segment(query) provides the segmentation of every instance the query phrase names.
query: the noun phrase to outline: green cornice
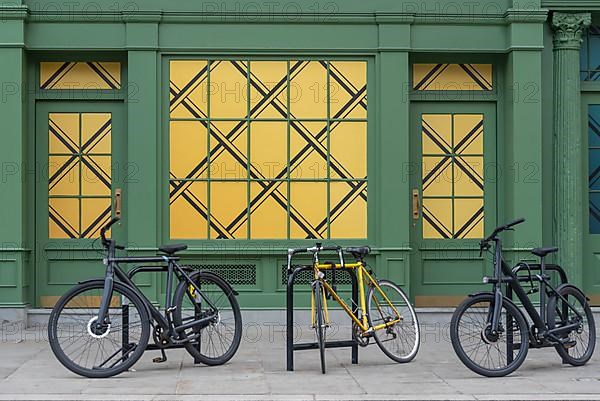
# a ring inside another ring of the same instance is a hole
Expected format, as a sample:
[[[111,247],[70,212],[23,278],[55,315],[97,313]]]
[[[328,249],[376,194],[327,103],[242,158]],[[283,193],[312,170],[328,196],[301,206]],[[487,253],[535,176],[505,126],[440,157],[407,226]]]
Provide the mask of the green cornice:
[[[7,20],[25,20],[28,16],[28,7],[23,5],[16,5],[12,6],[0,6],[0,21]]]
[[[541,3],[542,7],[547,8],[551,10],[572,11],[583,11],[600,10],[600,2],[597,0],[542,0]]]

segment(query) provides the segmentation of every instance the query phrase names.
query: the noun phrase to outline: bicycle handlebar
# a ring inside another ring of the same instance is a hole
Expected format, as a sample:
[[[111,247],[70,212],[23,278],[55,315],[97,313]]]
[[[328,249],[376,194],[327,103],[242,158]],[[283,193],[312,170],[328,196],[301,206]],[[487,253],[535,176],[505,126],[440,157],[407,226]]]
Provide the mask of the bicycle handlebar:
[[[120,217],[114,217],[101,229],[100,234],[103,246],[108,246],[109,242],[109,241],[106,237],[106,232],[109,228],[120,220]],[[116,246],[115,247],[119,249],[124,249],[124,247]]]
[[[525,218],[519,218],[511,222],[501,226],[498,226],[489,236],[484,239],[480,241],[480,250],[482,250],[487,247],[489,242],[496,238],[496,236],[500,233],[526,221]],[[481,251],[480,254],[481,256]]]

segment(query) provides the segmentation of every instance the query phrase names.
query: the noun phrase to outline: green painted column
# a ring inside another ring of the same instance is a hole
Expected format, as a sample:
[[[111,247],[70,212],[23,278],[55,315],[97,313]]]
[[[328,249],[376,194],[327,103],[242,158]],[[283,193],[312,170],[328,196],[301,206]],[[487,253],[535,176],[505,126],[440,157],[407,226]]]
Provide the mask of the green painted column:
[[[0,219],[0,292],[0,308],[14,308],[11,313],[5,309],[0,311],[0,319],[17,320],[24,318],[24,309],[19,309],[31,302],[28,298],[31,279],[29,268],[29,257],[27,225],[31,214],[27,202],[28,194],[27,184],[32,177],[27,152],[27,125],[24,95],[26,93],[24,39],[24,20],[27,14],[26,6],[0,6],[0,74],[2,78],[0,85],[0,113],[2,144],[0,148]]]
[[[569,281],[577,285],[582,285],[583,217],[583,206],[582,201],[584,186],[582,176],[582,163],[583,153],[581,136],[579,63],[582,31],[591,23],[591,15],[587,13],[569,13],[555,12],[552,18],[552,27],[554,31],[554,81],[553,85],[554,99],[553,109],[554,121],[554,234],[556,243],[560,248],[557,261],[568,271]]]

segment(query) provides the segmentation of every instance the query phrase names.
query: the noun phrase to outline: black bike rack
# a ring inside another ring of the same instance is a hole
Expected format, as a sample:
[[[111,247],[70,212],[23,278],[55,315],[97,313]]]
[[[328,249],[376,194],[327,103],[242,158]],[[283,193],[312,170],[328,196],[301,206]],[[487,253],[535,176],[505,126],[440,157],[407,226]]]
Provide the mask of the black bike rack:
[[[530,282],[530,278],[529,276],[517,276],[519,272],[528,268],[531,271],[541,271],[541,263],[529,264],[522,263],[513,268],[513,272],[520,282]],[[566,273],[562,267],[556,264],[545,264],[545,270],[557,272],[560,278],[561,284],[566,284],[568,282]],[[512,331],[507,331],[507,362],[509,363],[513,361],[513,351],[515,348]],[[513,292],[511,286],[506,284],[505,296],[513,302]],[[530,277],[533,281],[539,281],[535,277]],[[509,326],[509,322],[507,320],[507,327]]]
[[[313,265],[303,265],[296,268],[288,272],[286,310],[287,308],[287,332],[286,343],[287,365],[287,371],[294,371],[294,351],[313,349],[318,349],[320,345],[316,342],[300,343],[294,343],[294,286],[297,275],[303,271],[308,271],[313,269]],[[358,343],[353,339],[351,340],[344,340],[328,341],[324,344],[326,348],[336,348],[351,347],[351,360],[352,364],[358,364]],[[351,278],[352,286],[352,312],[358,319],[358,281],[355,273],[353,269],[340,268],[339,270],[347,271]]]
[[[126,273],[130,280],[137,274],[143,272],[168,272],[168,266],[137,266]],[[183,344],[164,346],[160,346],[154,343],[150,343],[154,338],[150,338],[145,350],[145,351],[154,350],[162,350],[178,348],[184,348]],[[123,326],[126,327],[129,319],[129,305],[122,305]],[[127,330],[123,330],[122,342],[124,353],[126,353],[126,345],[129,344],[129,334]],[[200,360],[194,357],[194,364],[201,364]],[[201,345],[199,340],[198,343],[198,350],[200,350]]]

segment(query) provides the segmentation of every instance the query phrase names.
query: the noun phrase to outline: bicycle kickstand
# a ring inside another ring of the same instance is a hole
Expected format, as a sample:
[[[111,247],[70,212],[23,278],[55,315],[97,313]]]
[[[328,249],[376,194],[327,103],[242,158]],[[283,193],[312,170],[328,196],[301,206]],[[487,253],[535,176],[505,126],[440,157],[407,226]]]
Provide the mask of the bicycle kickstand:
[[[160,349],[161,355],[163,356],[153,358],[153,363],[162,363],[167,361],[167,357],[165,352],[164,349]]]

